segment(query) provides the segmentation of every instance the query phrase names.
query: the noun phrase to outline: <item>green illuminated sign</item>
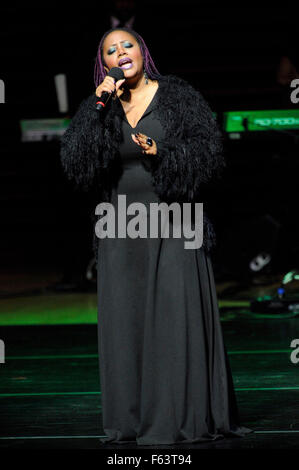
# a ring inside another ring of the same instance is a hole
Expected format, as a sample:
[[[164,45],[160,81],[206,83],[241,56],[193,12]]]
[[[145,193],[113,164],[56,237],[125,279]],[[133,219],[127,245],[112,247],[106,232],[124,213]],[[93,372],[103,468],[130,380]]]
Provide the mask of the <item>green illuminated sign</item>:
[[[287,110],[268,110],[246,111],[232,111],[224,112],[224,130],[229,133],[234,132],[244,132],[247,124],[248,131],[254,131],[273,130],[277,129],[281,130],[286,129],[299,129],[299,109],[291,109]]]
[[[22,134],[22,142],[30,141],[34,141],[53,140],[61,137],[67,128],[70,122],[69,118],[56,118],[52,119],[35,119],[24,120],[20,121],[20,123]]]

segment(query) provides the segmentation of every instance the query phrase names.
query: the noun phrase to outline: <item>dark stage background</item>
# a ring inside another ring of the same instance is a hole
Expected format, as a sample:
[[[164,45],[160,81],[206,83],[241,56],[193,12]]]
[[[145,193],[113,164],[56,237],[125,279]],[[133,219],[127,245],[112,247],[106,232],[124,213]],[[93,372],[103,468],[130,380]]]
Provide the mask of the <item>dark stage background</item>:
[[[0,449],[99,449],[99,439],[103,434],[97,327],[98,309],[95,272],[92,268],[92,214],[95,208],[91,195],[76,192],[61,170],[58,140],[23,142],[20,121],[32,119],[71,118],[82,100],[94,91],[93,76],[94,60],[101,35],[111,27],[111,14],[114,3],[135,5],[135,21],[133,26],[144,38],[160,73],[176,75],[185,79],[201,92],[215,113],[223,131],[227,166],[222,178],[205,192],[204,204],[215,227],[218,244],[212,256],[221,322],[239,406],[241,423],[255,431],[246,438],[196,444],[187,449],[268,449],[267,458],[278,455],[273,449],[298,449],[299,423],[296,407],[298,400],[299,231],[298,216],[299,125],[298,106],[290,101],[290,82],[299,77],[298,48],[298,16],[293,5],[259,2],[240,2],[236,5],[211,1],[89,1],[67,3],[55,1],[35,3],[2,2],[0,9],[0,176],[1,222],[0,267]],[[283,128],[254,132],[242,121],[244,132],[225,132],[225,112],[266,110],[264,123],[272,111],[290,110],[288,118],[297,120],[297,129]],[[56,74],[66,74],[69,108],[60,114],[54,81]],[[290,269],[283,306],[277,299],[284,276]],[[5,103],[1,103],[1,88],[5,84]]]
[[[72,117],[82,99],[94,92],[93,65],[98,43],[103,33],[109,28],[113,2],[98,2],[96,10],[92,2],[85,1],[81,4],[75,3],[67,7],[58,2],[41,3],[37,5],[1,6],[1,51],[0,78],[5,82],[5,103],[0,105],[1,135],[0,195],[2,203],[2,242],[0,246],[2,267],[43,265],[56,266],[65,277],[81,275],[92,255],[92,228],[90,217],[93,207],[88,196],[75,192],[62,173],[59,157],[59,142],[21,142],[20,119]],[[145,1],[135,3],[135,21],[133,28],[143,36],[161,73],[177,75],[187,80],[200,90],[221,122],[223,112],[233,110],[256,110],[297,108],[291,101],[289,83],[281,84],[277,78],[279,63],[284,55],[298,60],[298,51],[295,46],[296,16],[293,10],[276,4],[255,6],[250,2],[232,6],[211,1]],[[299,265],[298,210],[298,139],[291,135],[280,133],[259,135],[249,133],[238,140],[225,139],[225,151],[228,165],[223,178],[207,195],[207,205],[218,236],[218,245],[214,255],[216,276],[223,276],[247,271],[249,260],[263,249],[273,254],[272,268],[282,270]],[[53,77],[60,72],[67,76],[69,108],[68,113],[59,113]]]

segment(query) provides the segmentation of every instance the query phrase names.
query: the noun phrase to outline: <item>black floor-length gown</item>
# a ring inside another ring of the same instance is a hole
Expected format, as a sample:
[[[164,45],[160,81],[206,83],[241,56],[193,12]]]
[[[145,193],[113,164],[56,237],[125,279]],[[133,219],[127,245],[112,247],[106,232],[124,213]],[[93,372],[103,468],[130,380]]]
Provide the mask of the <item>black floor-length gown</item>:
[[[99,239],[98,276],[98,332],[103,428],[107,437],[100,439],[102,443],[122,444],[135,442],[140,445],[152,445],[182,443],[195,443],[220,438],[224,435],[243,436],[252,430],[239,425],[237,408],[230,369],[223,341],[213,273],[210,257],[203,249],[184,249],[184,238],[119,238]],[[163,128],[152,112],[156,104],[158,90],[135,128],[130,127],[124,112],[122,127],[124,140],[120,148],[123,165],[123,171],[112,197],[112,202],[117,209],[117,195],[126,195],[127,206],[133,202],[142,202],[147,208],[150,202],[160,202],[154,191],[148,166],[154,157],[142,156],[140,148],[132,140],[131,133],[140,132],[157,140],[163,140]]]

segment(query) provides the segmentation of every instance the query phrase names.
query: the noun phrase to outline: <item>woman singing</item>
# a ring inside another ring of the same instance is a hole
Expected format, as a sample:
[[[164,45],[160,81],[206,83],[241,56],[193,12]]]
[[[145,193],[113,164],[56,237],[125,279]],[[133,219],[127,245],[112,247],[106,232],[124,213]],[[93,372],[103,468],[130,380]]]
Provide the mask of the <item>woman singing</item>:
[[[204,212],[203,223],[203,243],[199,248],[186,250],[183,237],[120,237],[116,228],[114,237],[101,238],[95,236],[97,259],[98,287],[98,335],[103,427],[106,436],[101,443],[135,443],[144,445],[196,443],[231,436],[243,436],[252,430],[240,425],[232,378],[222,334],[211,260],[209,252],[215,244],[215,235],[212,224]],[[190,203],[201,202],[201,189],[218,177],[225,164],[222,154],[222,137],[211,111],[201,94],[181,78],[171,75],[164,76],[159,73],[141,36],[128,28],[115,28],[106,32],[100,41],[95,68],[95,93],[83,101],[62,139],[61,154],[62,164],[67,176],[79,187],[96,193],[95,206],[102,202],[110,202],[118,215],[119,195],[126,196],[126,206],[137,202],[149,209],[151,203]],[[97,111],[96,103],[103,92],[112,92],[112,97],[102,112]],[[121,67],[125,78],[116,82],[107,74],[112,67]],[[150,218],[148,209],[146,219]]]

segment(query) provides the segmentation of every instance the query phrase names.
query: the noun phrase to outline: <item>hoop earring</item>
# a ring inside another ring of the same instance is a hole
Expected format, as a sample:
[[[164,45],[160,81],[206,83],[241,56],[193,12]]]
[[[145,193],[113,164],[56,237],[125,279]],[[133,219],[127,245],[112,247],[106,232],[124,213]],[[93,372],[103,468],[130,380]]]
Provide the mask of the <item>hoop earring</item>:
[[[146,86],[148,83],[148,76],[146,71],[144,69],[144,74]]]

